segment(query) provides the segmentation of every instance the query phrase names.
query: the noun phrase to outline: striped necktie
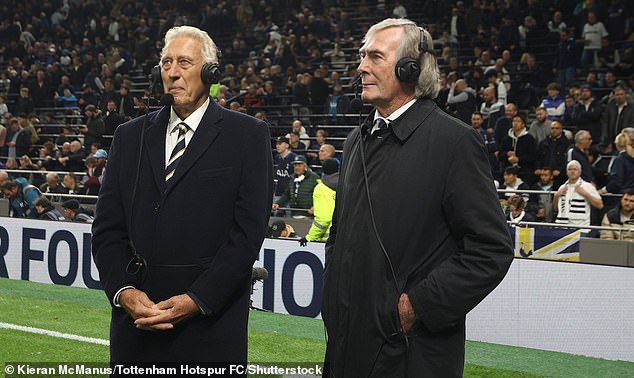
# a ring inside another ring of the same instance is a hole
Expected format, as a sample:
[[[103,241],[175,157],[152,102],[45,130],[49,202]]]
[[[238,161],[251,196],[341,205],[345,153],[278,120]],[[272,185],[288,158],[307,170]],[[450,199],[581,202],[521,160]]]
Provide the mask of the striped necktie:
[[[177,166],[184,152],[186,147],[185,136],[189,129],[188,125],[182,122],[177,125],[179,130],[177,142],[173,149],[171,154],[167,165],[166,172],[165,180],[168,181],[174,174]]]
[[[381,118],[377,118],[374,122],[373,126],[372,133],[381,131],[387,129],[389,125],[385,120]]]

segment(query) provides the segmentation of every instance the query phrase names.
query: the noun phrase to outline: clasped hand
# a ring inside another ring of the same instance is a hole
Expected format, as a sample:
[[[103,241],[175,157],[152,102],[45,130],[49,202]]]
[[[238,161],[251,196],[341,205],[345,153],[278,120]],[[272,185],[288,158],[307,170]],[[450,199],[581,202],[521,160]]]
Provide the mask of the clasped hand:
[[[174,328],[174,326],[199,313],[200,309],[190,296],[186,294],[177,295],[155,304],[143,291],[136,289],[128,289],[121,292],[119,299],[121,306],[132,318],[137,328],[145,330],[168,330]]]

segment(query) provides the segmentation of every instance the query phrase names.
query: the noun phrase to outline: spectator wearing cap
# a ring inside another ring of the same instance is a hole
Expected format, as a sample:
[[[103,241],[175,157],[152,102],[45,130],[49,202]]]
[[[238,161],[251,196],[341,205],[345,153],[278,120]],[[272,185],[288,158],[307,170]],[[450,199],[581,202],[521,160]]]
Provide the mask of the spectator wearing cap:
[[[313,212],[314,218],[309,231],[307,235],[300,240],[300,245],[305,246],[308,241],[316,241],[325,242],[328,238],[330,234],[330,230],[335,206],[336,189],[339,178],[339,163],[333,159],[329,159],[322,162],[322,167],[324,175],[322,179],[319,179],[317,184],[313,192]]]
[[[268,237],[273,238],[291,238],[296,236],[294,228],[290,225],[281,220],[273,221],[269,227]]]
[[[272,210],[276,211],[281,207],[289,207],[295,209],[303,209],[310,210],[313,206],[313,192],[319,178],[308,166],[306,158],[298,154],[293,162],[294,176],[287,189],[280,198],[276,200],[272,206]],[[305,216],[311,212],[293,210],[291,213],[292,216]]]
[[[89,146],[93,143],[101,143],[101,139],[104,132],[105,126],[104,122],[101,116],[101,111],[93,105],[87,105],[84,112],[86,116],[86,125],[80,128],[80,132],[84,135],[84,144]]]
[[[99,148],[92,157],[88,157],[85,162],[86,168],[86,173],[82,180],[84,186],[85,194],[90,195],[98,195],[105,172],[107,154],[105,150]]]
[[[38,219],[50,220],[54,220],[58,221],[66,219],[62,213],[54,207],[48,198],[44,196],[40,196],[33,203],[36,211],[39,216]]]
[[[581,130],[585,130],[590,132],[593,140],[600,141],[601,139],[601,122],[602,108],[600,102],[593,97],[591,86],[588,84],[583,84],[581,87],[580,101],[576,104],[576,108],[573,113],[575,117],[571,120],[577,131]]]
[[[288,187],[289,182],[294,173],[292,163],[296,157],[295,153],[291,152],[288,138],[284,137],[279,137],[276,141],[276,151],[277,153],[274,158],[274,178],[275,182],[274,201],[276,201],[285,192]]]
[[[545,108],[548,114],[547,117],[549,121],[557,117],[563,117],[565,110],[565,102],[564,98],[560,95],[561,88],[560,84],[555,82],[551,82],[547,87],[548,96],[544,98],[541,104],[541,107]]]
[[[74,222],[92,223],[94,219],[91,215],[87,214],[85,208],[81,207],[79,201],[75,199],[70,199],[63,202],[62,205],[66,218]]]

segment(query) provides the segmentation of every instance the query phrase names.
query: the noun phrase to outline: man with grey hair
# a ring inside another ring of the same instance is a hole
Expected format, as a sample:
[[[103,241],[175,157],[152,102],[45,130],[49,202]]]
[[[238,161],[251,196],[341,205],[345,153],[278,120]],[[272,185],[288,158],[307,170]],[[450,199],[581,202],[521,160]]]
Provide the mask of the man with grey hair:
[[[221,108],[209,96],[210,86],[220,79],[216,46],[206,32],[190,26],[178,26],[166,32],[159,70],[167,104],[156,111],[123,124],[116,129],[108,157],[105,177],[102,183],[93,228],[93,253],[103,288],[112,306],[110,341],[111,364],[140,362],[247,363],[247,325],[252,266],[258,255],[268,224],[273,188],[269,127],[266,123],[244,114]]]
[[[462,377],[464,361],[465,317],[503,278],[513,258],[513,250],[507,227],[497,198],[483,141],[475,130],[440,110],[433,100],[439,92],[439,73],[430,34],[408,19],[387,19],[368,29],[360,50],[361,62],[357,69],[362,81],[362,99],[375,107],[362,125],[350,134],[345,146],[330,237],[327,242],[322,314],[328,335],[324,376],[417,376],[424,372],[425,376]]]
[[[60,184],[60,180],[58,174],[54,172],[50,172],[46,174],[46,182],[40,186],[40,191],[45,194],[51,193],[58,194],[68,194],[67,190]],[[50,199],[55,202],[61,202],[61,196],[51,196]]]
[[[581,176],[585,181],[590,182],[593,180],[592,166],[588,157],[588,152],[592,144],[591,132],[584,130],[580,130],[575,134],[574,139],[575,145],[567,152],[567,161],[569,162],[574,160],[580,163],[581,169]]]

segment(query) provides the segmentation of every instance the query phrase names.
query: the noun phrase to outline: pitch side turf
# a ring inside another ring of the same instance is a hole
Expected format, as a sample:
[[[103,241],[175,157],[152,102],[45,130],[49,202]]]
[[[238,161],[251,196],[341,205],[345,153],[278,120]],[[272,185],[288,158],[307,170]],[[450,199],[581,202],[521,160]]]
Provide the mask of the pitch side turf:
[[[90,342],[71,339],[78,336],[100,340],[108,340],[109,304],[101,291],[43,284],[0,278],[0,362],[0,372],[5,362],[108,362],[108,347]],[[605,360],[546,351],[469,341],[467,345],[465,377],[634,377],[634,363]],[[314,362],[322,360],[324,349],[324,330],[321,320],[293,316],[252,311],[250,315],[249,332],[249,361],[258,363],[277,362]],[[57,332],[58,337],[19,330],[7,329],[8,325],[32,327],[41,330]],[[71,338],[60,338],[59,334],[66,335]]]

